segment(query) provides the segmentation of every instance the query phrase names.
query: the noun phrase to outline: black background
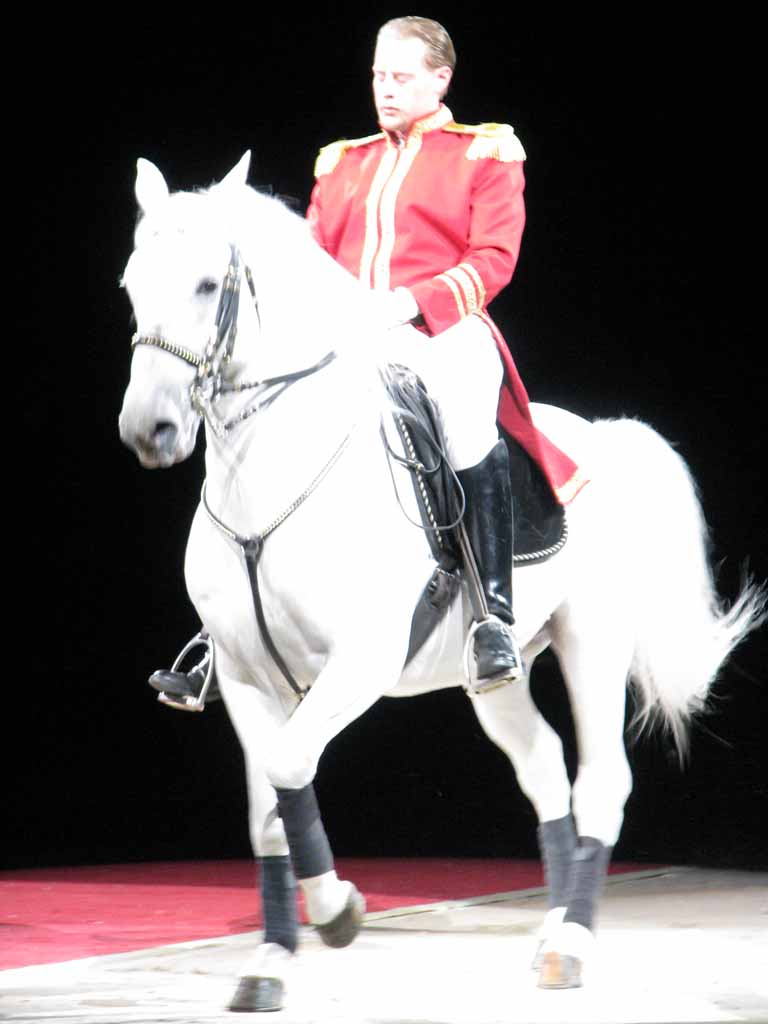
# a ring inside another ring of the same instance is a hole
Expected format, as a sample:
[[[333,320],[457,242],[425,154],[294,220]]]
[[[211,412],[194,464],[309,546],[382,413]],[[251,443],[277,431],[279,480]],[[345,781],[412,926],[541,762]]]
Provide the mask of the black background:
[[[130,308],[117,282],[132,246],[135,158],[155,160],[173,189],[203,186],[224,174],[249,147],[254,154],[250,181],[307,205],[316,150],[331,139],[375,131],[368,84],[372,42],[379,23],[404,11],[377,4],[318,13],[154,10],[121,23],[112,15],[83,24],[55,14],[36,34],[35,58],[11,89],[6,138],[17,143],[5,198],[11,248],[13,335],[5,337],[5,444],[13,474],[6,496],[6,553],[10,579],[3,709],[4,862],[10,866],[249,855],[241,753],[221,704],[196,717],[159,707],[145,681],[199,627],[181,580],[184,545],[201,478],[201,454],[169,472],[145,472],[117,438],[117,416],[129,369]],[[756,217],[764,192],[762,167],[756,156],[756,27],[720,20],[675,23],[646,6],[623,10],[622,20],[487,14],[469,6],[418,11],[446,23],[460,58],[449,102],[457,120],[512,122],[527,149],[527,227],[516,277],[492,310],[505,332],[531,396],[590,417],[638,416],[678,445],[700,484],[722,593],[733,599],[745,560],[760,579],[768,576],[764,532],[764,405],[762,236]],[[502,755],[484,737],[460,690],[401,702],[383,701],[327,749],[316,784],[336,854],[535,856],[534,817]],[[638,860],[766,868],[765,635],[752,638],[721,676],[713,714],[693,731],[691,765],[681,773],[665,743],[652,739],[630,749],[636,781],[617,855]],[[535,693],[549,718],[568,729],[567,710],[554,660],[545,655],[535,668]]]

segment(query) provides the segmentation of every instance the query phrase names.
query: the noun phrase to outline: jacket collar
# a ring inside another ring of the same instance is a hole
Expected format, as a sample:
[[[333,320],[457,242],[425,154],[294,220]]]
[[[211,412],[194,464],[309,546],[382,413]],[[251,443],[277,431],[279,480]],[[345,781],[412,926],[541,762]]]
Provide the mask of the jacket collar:
[[[453,121],[453,115],[449,108],[441,103],[440,107],[434,112],[414,122],[405,135],[385,131],[384,133],[389,142],[394,145],[408,145],[418,140],[419,142],[424,134],[440,129]]]

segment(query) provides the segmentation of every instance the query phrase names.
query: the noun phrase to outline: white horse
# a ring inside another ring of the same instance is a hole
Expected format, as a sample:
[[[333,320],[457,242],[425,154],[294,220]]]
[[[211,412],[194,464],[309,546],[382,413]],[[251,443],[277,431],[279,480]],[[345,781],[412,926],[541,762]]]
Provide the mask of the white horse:
[[[330,945],[351,942],[362,920],[361,899],[352,885],[337,878],[310,786],[328,742],[383,695],[408,696],[465,683],[463,648],[471,613],[464,593],[405,670],[412,611],[435,566],[425,536],[404,517],[391,478],[412,520],[418,517],[407,469],[390,467],[379,428],[391,415],[376,360],[387,348],[374,298],[313,243],[304,222],[278,201],[247,188],[248,154],[221,182],[204,192],[170,194],[159,169],[139,160],[136,193],[143,216],[123,279],[138,322],[130,378],[120,417],[120,434],[146,467],[167,467],[190,456],[202,417],[206,422],[206,488],[191,529],[186,558],[187,590],[215,647],[219,686],[246,756],[252,845],[263,864],[286,864],[289,852],[312,920]],[[505,752],[536,811],[551,908],[542,925],[541,986],[576,986],[591,943],[592,914],[632,783],[624,747],[626,683],[633,680],[641,724],[657,713],[683,752],[688,717],[701,706],[724,659],[764,615],[764,594],[748,585],[729,611],[716,596],[705,552],[706,529],[691,478],[682,459],[649,427],[631,419],[590,423],[560,410],[533,405],[535,423],[585,470],[591,481],[568,507],[569,540],[559,555],[514,572],[516,627],[528,672],[545,647],[554,649],[567,685],[578,737],[578,775],[570,786],[560,740],[535,708],[527,678],[472,699],[486,735]],[[263,875],[265,942],[244,970],[233,1008],[276,1008],[296,938],[294,882]],[[240,539],[268,535],[258,566],[258,594],[273,650],[256,624],[254,596]],[[306,696],[300,701],[274,660],[275,649]],[[255,382],[261,386],[240,390],[229,386]]]

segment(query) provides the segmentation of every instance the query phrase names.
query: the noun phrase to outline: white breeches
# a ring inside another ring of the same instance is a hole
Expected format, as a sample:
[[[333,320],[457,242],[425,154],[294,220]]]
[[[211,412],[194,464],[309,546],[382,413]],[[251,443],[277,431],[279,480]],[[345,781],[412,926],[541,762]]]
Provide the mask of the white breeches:
[[[438,410],[446,440],[448,458],[456,471],[478,464],[498,441],[496,418],[500,389],[503,378],[503,366],[493,334],[487,324],[478,316],[469,316],[439,335],[429,337],[408,324],[389,330],[385,350],[387,360],[410,367],[421,379]]]

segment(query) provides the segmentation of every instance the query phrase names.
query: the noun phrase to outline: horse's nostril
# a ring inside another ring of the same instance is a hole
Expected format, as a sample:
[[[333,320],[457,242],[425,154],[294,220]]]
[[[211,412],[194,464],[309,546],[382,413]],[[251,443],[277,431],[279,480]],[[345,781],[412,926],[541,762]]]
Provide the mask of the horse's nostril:
[[[173,448],[176,442],[178,431],[176,426],[172,423],[168,421],[159,421],[156,425],[152,437],[152,441],[157,450],[169,450]]]

